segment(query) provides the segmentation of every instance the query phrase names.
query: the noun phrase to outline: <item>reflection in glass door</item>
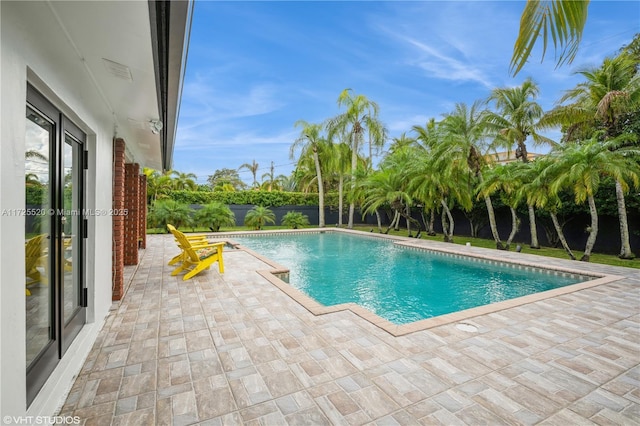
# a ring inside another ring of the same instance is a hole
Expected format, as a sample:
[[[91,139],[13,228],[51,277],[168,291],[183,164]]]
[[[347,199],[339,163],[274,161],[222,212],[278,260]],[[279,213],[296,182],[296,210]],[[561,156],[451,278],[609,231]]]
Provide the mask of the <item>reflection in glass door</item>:
[[[28,85],[26,117],[25,156],[25,263],[27,400],[30,404],[84,324],[86,315],[86,304],[84,286],[84,204],[84,133],[66,118],[38,92]]]
[[[62,204],[64,208],[60,218],[61,224],[62,254],[60,258],[62,275],[62,302],[61,306],[62,314],[62,354],[66,351],[72,340],[85,322],[85,313],[83,297],[84,293],[82,261],[83,257],[83,228],[84,218],[82,209],[83,205],[83,188],[82,184],[83,164],[83,150],[82,143],[68,131],[73,125],[65,120],[65,129],[63,149],[63,167],[62,171],[63,199]],[[74,133],[78,134],[79,130],[77,129]]]
[[[50,232],[50,217],[47,212],[52,208],[49,200],[50,172],[50,150],[54,135],[54,125],[36,111],[27,107],[25,166],[26,207],[25,228],[26,314],[26,354],[27,368],[52,345],[55,338],[53,331],[53,293],[49,281],[51,243]]]

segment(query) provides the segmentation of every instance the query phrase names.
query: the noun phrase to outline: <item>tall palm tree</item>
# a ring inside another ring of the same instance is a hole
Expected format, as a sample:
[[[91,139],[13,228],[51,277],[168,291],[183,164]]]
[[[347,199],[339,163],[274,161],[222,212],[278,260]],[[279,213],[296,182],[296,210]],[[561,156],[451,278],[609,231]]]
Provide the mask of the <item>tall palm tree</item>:
[[[276,183],[275,168],[274,163],[275,162],[271,161],[270,170],[269,172],[263,174],[262,177],[263,182],[262,183],[261,187],[269,192],[273,190]]]
[[[352,151],[351,171],[352,175],[352,180],[351,185],[353,190],[356,184],[355,177],[358,160],[358,154],[364,142],[365,133],[368,137],[370,146],[382,145],[387,138],[387,134],[386,130],[378,117],[379,109],[378,104],[370,100],[365,95],[355,95],[351,89],[345,89],[340,94],[337,101],[339,107],[345,107],[346,111],[336,117],[329,120],[327,124],[330,140],[334,134],[346,134]],[[355,208],[355,201],[350,201],[349,213],[348,228],[353,228],[353,220]]]
[[[532,79],[528,78],[520,86],[508,88],[498,88],[493,90],[488,100],[495,105],[496,112],[488,111],[486,116],[487,122],[492,130],[506,142],[506,148],[510,150],[514,144],[516,148],[516,156],[525,164],[529,161],[526,142],[528,138],[532,139],[534,145],[546,144],[554,146],[555,142],[537,132],[541,127],[540,121],[544,114],[542,107],[535,101],[539,94],[539,88]],[[531,240],[531,248],[539,249],[535,212],[533,206],[529,204],[528,209]]]
[[[524,183],[518,191],[522,197],[526,198],[528,204],[535,206],[536,208],[546,210],[549,214],[559,239],[563,247],[569,256],[571,260],[576,260],[575,256],[568,244],[557,216],[557,212],[561,205],[560,199],[557,193],[551,190],[552,178],[549,173],[544,173],[545,170],[552,165],[555,160],[549,156],[545,156],[527,164],[519,171],[524,175],[520,178]]]
[[[302,120],[298,120],[293,126],[301,128],[301,132],[290,148],[290,156],[293,160],[295,156],[295,151],[300,148],[302,151],[301,156],[310,151],[312,154],[317,178],[319,205],[319,227],[325,227],[324,190],[319,154],[318,153],[320,145],[331,143],[321,135],[324,126],[317,124],[312,124]]]
[[[597,135],[582,143],[570,143],[551,154],[555,161],[545,172],[551,175],[553,182],[550,188],[555,194],[562,189],[567,188],[572,190],[577,204],[588,202],[591,219],[589,230],[589,236],[586,243],[584,254],[580,260],[589,261],[590,255],[596,240],[598,231],[598,220],[597,209],[594,197],[604,176],[609,176],[617,180],[625,192],[629,190],[630,182],[637,188],[640,184],[640,166],[633,156],[640,155],[640,150],[628,151],[616,150],[620,145],[627,141],[627,137],[623,136],[602,142]]]
[[[434,155],[439,161],[448,164],[458,163],[467,165],[467,170],[482,182],[482,170],[486,163],[486,158],[483,151],[487,151],[486,136],[487,123],[486,118],[486,112],[480,109],[481,103],[477,101],[470,107],[463,103],[456,104],[455,110],[445,116],[441,123],[444,134],[442,144],[435,148]],[[501,250],[505,249],[497,230],[497,226],[491,196],[483,196],[487,210],[491,231],[497,248]]]
[[[512,58],[510,64],[510,71],[515,75],[519,72],[527,61],[538,38],[542,33],[543,41],[543,59],[547,48],[548,36],[552,39],[556,53],[559,49],[561,54],[557,55],[557,66],[567,63],[571,63],[575,57],[580,43],[588,12],[589,0],[527,0],[526,4],[521,17],[518,36],[515,42]]]
[[[241,165],[237,170],[246,169],[252,173],[253,181],[252,185],[256,189],[259,185],[257,181],[257,172],[259,169],[259,164],[254,160],[253,159],[251,163],[245,163]]]
[[[331,152],[328,156],[328,164],[330,172],[336,176],[338,183],[338,226],[343,226],[344,189],[345,179],[348,179],[350,170],[351,155],[351,149],[349,144],[342,142],[336,143],[330,145]]]
[[[417,135],[414,141],[414,145],[418,148],[423,151],[424,155],[430,156],[434,148],[440,144],[442,140],[442,132],[434,118],[430,118],[424,126],[413,125],[412,130]],[[435,214],[437,207],[440,203],[434,200],[429,203],[425,203],[425,208],[429,214],[430,217],[427,231],[428,235],[435,236],[436,234],[434,230]]]
[[[637,62],[631,57],[624,53],[612,58],[606,58],[601,67],[582,70],[578,72],[587,80],[570,90],[560,99],[559,103],[571,102],[555,108],[546,115],[545,121],[548,125],[560,124],[564,126],[567,140],[573,139],[590,138],[594,131],[599,128],[604,130],[604,140],[614,138],[623,133],[623,126],[619,126],[618,121],[628,113],[640,109],[640,74],[636,71]],[[621,234],[621,248],[619,257],[625,259],[631,259],[635,257],[630,247],[629,235],[624,193],[621,183],[616,181],[615,187]]]
[[[176,177],[172,181],[173,189],[178,190],[195,190],[197,187],[195,180],[198,177],[193,173],[185,173],[174,170],[170,173]]]

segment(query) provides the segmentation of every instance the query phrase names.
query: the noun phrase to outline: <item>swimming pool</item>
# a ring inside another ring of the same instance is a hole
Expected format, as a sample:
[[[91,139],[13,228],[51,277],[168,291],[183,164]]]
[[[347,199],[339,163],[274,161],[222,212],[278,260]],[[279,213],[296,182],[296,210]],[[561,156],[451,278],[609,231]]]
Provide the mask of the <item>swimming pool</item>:
[[[488,262],[462,256],[446,256],[440,253],[413,249],[396,244],[391,240],[370,236],[363,237],[341,232],[309,233],[245,236],[234,236],[236,242],[290,269],[288,283],[325,306],[354,303],[397,325],[408,324],[417,321],[558,288],[593,279],[589,276],[521,266],[500,262]]]

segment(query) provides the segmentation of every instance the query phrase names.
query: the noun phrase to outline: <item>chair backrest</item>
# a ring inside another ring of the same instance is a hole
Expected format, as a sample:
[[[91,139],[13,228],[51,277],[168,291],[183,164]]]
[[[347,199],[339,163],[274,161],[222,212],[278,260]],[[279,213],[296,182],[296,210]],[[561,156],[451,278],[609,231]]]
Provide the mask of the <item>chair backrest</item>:
[[[190,241],[186,237],[183,233],[171,225],[168,224],[167,226],[170,231],[173,235],[177,241],[179,246],[181,247],[190,258],[191,260],[195,262],[199,261],[199,258],[192,246]]]
[[[25,265],[27,272],[34,268],[37,264],[39,260],[46,252],[46,247],[43,247],[43,241],[48,234],[40,234],[29,239],[25,244]]]

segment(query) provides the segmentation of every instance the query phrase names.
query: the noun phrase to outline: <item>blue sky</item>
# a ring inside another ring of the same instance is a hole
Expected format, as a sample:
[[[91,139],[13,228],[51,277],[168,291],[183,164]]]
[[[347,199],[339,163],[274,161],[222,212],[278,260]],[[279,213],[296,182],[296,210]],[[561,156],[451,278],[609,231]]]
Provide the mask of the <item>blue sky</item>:
[[[640,1],[592,1],[581,47],[573,64],[556,69],[552,46],[541,64],[541,49],[534,53],[529,62],[516,77],[509,76],[508,67],[524,1],[354,1],[350,2],[264,1],[196,1],[174,157],[174,170],[196,173],[201,184],[218,168],[235,168],[254,160],[259,164],[258,179],[269,170],[272,161],[277,174],[290,175],[295,163],[289,156],[290,146],[299,134],[293,123],[300,119],[319,123],[342,112],[335,103],[341,91],[348,87],[379,104],[381,120],[393,138],[410,131],[413,125],[424,125],[430,117],[439,119],[459,102],[470,104],[489,95],[493,88],[518,85],[529,76],[540,86],[539,104],[549,110],[565,90],[573,87],[582,80],[573,73],[580,68],[598,66],[605,57],[613,54],[640,30]],[[249,184],[252,180],[252,174],[245,169],[239,175]],[[545,148],[529,148],[535,152],[547,152]]]

